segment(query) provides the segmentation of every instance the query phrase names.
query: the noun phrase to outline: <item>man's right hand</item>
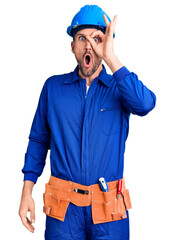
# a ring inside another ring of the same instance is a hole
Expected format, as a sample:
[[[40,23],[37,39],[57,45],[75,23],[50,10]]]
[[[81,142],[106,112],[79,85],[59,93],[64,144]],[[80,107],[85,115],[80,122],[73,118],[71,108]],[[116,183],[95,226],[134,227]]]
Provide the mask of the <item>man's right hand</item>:
[[[35,205],[34,201],[32,197],[32,191],[34,184],[33,182],[29,181],[25,181],[24,184],[23,190],[22,192],[21,201],[19,209],[19,215],[23,224],[30,232],[34,233],[35,228],[33,228],[35,227],[31,224],[35,222]],[[28,210],[30,213],[30,221],[27,217],[27,214]]]

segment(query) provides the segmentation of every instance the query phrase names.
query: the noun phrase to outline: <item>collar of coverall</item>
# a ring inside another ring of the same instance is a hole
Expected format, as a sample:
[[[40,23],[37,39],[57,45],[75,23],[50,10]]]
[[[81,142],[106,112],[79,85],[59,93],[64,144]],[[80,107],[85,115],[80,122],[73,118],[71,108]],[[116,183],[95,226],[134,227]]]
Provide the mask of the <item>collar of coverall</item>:
[[[110,81],[112,78],[112,76],[107,74],[106,71],[106,69],[104,65],[102,63],[103,68],[98,77],[97,76],[98,80],[99,80],[107,87],[109,87],[110,83]],[[81,79],[78,74],[78,64],[72,73],[71,71],[71,76],[67,78],[67,79],[63,82],[67,84],[72,83],[78,80],[82,80]]]

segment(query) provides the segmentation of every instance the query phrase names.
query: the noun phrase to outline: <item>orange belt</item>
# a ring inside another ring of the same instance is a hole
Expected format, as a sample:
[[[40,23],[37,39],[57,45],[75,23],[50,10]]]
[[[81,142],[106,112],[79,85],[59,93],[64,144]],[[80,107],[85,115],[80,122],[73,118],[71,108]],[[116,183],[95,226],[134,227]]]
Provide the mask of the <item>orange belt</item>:
[[[44,205],[43,210],[45,214],[54,218],[64,221],[68,206],[70,202],[77,206],[87,206],[91,205],[92,219],[94,224],[106,222],[114,221],[122,219],[127,218],[126,210],[131,209],[131,203],[128,189],[125,188],[125,184],[124,179],[122,179],[123,185],[122,183],[122,188],[121,195],[119,199],[117,197],[117,191],[118,181],[113,181],[106,183],[108,184],[109,192],[103,192],[98,184],[94,184],[89,186],[83,185],[70,181],[65,180],[51,176],[48,183],[45,184],[45,192],[43,195]]]

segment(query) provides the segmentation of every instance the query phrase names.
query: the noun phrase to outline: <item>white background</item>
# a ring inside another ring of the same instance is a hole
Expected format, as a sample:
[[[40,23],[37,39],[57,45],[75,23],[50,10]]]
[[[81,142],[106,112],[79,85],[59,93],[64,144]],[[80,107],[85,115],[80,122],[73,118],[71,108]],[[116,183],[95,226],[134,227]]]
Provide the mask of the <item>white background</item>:
[[[36,221],[34,225],[36,229],[34,234],[30,233],[22,224],[18,214],[20,200],[23,183],[23,175],[21,171],[28,142],[28,137],[31,125],[38,101],[41,89],[46,79],[51,75],[60,74],[72,71],[76,66],[76,61],[71,51],[71,38],[67,35],[66,30],[75,14],[86,4],[97,4],[112,18],[117,13],[116,37],[114,40],[115,52],[121,62],[131,71],[135,72],[141,81],[156,94],[157,98],[156,108],[145,117],[131,115],[130,122],[130,133],[126,144],[124,176],[131,195],[133,209],[130,212],[130,228],[131,240],[164,239],[175,240],[174,227],[174,204],[175,200],[174,193],[174,162],[175,158],[174,149],[175,120],[174,111],[174,68],[175,44],[174,27],[175,18],[173,1],[149,0],[145,1],[135,0],[127,0],[87,1],[79,0],[75,1],[43,0],[7,0],[0,2],[0,78],[1,140],[1,166],[0,170],[1,192],[0,204],[1,208],[1,235],[3,239],[40,240],[44,239],[45,216],[42,212],[42,195],[44,191],[44,184],[49,180],[50,172],[49,153],[47,159],[47,164],[33,191],[33,196],[36,206]]]

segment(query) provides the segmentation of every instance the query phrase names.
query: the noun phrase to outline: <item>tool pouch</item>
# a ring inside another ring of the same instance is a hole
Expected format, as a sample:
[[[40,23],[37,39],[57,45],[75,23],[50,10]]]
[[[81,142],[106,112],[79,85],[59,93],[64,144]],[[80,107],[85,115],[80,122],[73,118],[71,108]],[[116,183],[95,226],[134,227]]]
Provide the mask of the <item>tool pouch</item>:
[[[123,178],[122,189],[119,200],[117,197],[117,187],[118,181],[108,182],[109,192],[103,192],[100,188],[99,184],[95,184],[90,186],[83,185],[69,181],[64,180],[51,176],[49,182],[45,184],[45,192],[43,195],[44,206],[43,209],[44,213],[49,216],[55,218],[64,222],[65,216],[70,202],[78,206],[87,206],[91,205],[92,219],[94,224],[107,222],[114,221],[122,219],[127,218],[126,210],[131,209],[131,203],[130,199],[129,192],[125,187],[125,183]],[[85,192],[87,194],[81,194]]]
[[[67,211],[67,209],[69,205],[69,192],[64,189],[59,188],[52,185],[49,185],[49,183],[46,183],[45,186],[45,192],[43,195],[43,201],[44,203],[43,212],[47,215],[54,218],[64,221],[65,215]]]
[[[130,209],[131,207],[131,203],[129,193],[130,192],[126,189],[122,192],[119,199],[117,199],[117,188],[115,188],[107,192],[101,192],[103,191],[98,192],[94,192],[92,195],[92,217],[94,224],[108,222],[119,220],[127,218],[126,210]]]

